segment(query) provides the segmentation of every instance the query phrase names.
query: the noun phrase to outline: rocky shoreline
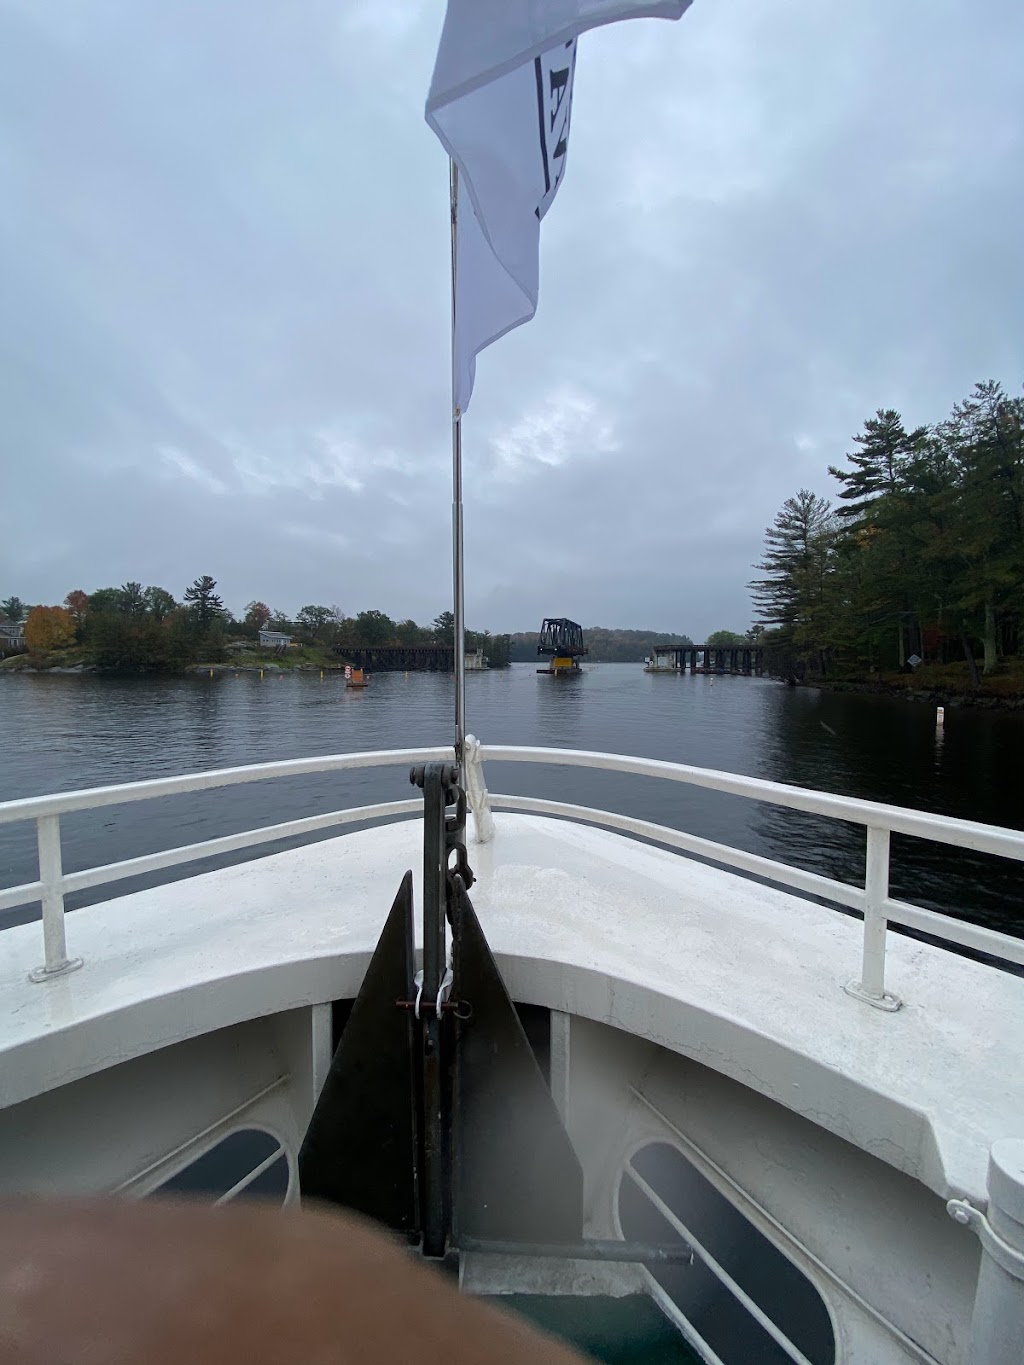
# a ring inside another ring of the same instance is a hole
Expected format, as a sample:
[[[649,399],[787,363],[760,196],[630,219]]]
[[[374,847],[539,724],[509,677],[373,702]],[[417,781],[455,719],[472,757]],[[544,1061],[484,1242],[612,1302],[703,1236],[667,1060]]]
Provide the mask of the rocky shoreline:
[[[16,668],[0,669],[0,675],[84,675],[118,677],[132,676],[147,677],[203,676],[246,673],[253,674],[274,673],[278,674],[327,672],[342,673],[345,665],[305,662],[287,666],[271,662],[261,663],[213,663],[189,665],[175,672],[144,669],[120,671],[100,668],[90,664],[39,666],[26,664]]]
[[[960,707],[1005,710],[1024,710],[1024,693],[1001,694],[981,691],[967,692],[938,688],[910,687],[894,682],[863,680],[817,679],[800,681],[795,685],[828,692],[870,694],[953,709]]]

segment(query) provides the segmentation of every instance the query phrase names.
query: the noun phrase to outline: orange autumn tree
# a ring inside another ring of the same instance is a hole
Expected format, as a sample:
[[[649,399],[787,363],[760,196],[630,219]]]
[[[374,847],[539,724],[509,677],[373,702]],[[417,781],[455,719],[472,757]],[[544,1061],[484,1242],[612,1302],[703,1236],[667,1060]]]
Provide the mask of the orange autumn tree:
[[[62,607],[37,606],[31,611],[25,623],[24,630],[26,645],[32,654],[45,654],[74,643],[75,637],[75,622],[70,612]]]
[[[76,625],[81,626],[84,622],[88,611],[89,603],[88,596],[81,588],[68,593],[64,600],[64,607],[68,609]]]

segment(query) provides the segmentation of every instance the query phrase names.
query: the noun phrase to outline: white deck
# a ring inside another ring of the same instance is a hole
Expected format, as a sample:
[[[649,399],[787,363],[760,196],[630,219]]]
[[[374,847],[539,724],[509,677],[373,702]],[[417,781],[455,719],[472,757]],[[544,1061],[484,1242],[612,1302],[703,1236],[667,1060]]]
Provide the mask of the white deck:
[[[897,1014],[882,1013],[846,995],[841,987],[858,973],[862,933],[859,922],[800,899],[611,833],[542,817],[499,814],[494,843],[469,847],[478,882],[471,894],[514,997],[610,1024],[694,1058],[792,1109],[923,1182],[943,1197],[966,1196],[983,1205],[989,1147],[996,1138],[1019,1135],[1024,1093],[1019,1051],[1024,1032],[1024,980],[894,935],[889,942],[888,983],[906,1002]],[[38,923],[5,931],[0,982],[8,1012],[0,1043],[4,1106],[175,1041],[251,1018],[354,994],[404,870],[421,868],[421,823],[412,821],[356,833],[109,901],[68,918],[68,950],[86,960],[82,971],[34,985],[26,977],[41,959]]]

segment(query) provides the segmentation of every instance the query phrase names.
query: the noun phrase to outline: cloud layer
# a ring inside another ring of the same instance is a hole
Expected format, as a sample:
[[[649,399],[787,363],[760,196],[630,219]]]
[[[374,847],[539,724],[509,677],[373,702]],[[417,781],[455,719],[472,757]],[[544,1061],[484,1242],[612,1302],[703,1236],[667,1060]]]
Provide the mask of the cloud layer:
[[[79,0],[0,0],[0,451],[5,475],[0,591],[39,601],[133,577],[180,591],[198,573],[211,572],[236,610],[254,596],[290,611],[311,600],[428,619],[448,604],[450,487],[446,161],[421,118],[442,12],[441,2]],[[745,585],[776,507],[802,484],[829,492],[826,470],[875,406],[898,406],[911,422],[934,420],[979,377],[1024,378],[1024,267],[1020,245],[1024,143],[1018,73],[1024,15],[1014,0],[869,0],[838,8],[813,0],[698,0],[678,25],[644,21],[589,34],[581,41],[567,182],[544,225],[539,316],[482,356],[464,435],[469,621],[495,630],[533,627],[543,614],[701,634],[750,621]]]

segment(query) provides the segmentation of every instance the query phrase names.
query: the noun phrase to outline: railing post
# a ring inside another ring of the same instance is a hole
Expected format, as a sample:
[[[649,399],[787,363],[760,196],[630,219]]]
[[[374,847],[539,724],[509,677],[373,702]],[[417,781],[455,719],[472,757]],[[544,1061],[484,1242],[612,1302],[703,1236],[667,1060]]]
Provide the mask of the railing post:
[[[972,1322],[968,1365],[1018,1365],[1024,1333],[1024,1139],[999,1139],[991,1146],[988,1173],[988,1216],[964,1200],[951,1200],[946,1207],[957,1223],[971,1227],[981,1240],[982,1252]]]
[[[30,973],[30,981],[39,982],[68,973],[82,966],[82,959],[69,959],[67,955],[64,916],[63,879],[59,814],[38,816],[37,829],[39,876],[42,886],[42,918],[44,937],[44,964]]]
[[[889,892],[890,832],[888,828],[868,825],[867,830],[867,843],[862,967],[860,980],[849,983],[845,988],[848,994],[876,1008],[891,1012],[898,1010],[902,1003],[898,997],[885,991],[885,966],[887,922],[883,908]]]
[[[494,823],[484,779],[480,742],[473,735],[468,735],[465,740],[464,753],[464,776],[468,803],[472,812],[474,824],[474,838],[476,843],[487,843],[494,837]]]

